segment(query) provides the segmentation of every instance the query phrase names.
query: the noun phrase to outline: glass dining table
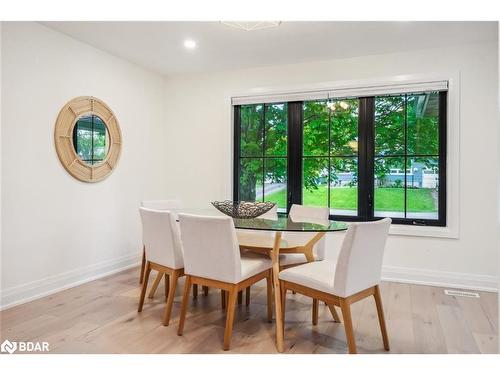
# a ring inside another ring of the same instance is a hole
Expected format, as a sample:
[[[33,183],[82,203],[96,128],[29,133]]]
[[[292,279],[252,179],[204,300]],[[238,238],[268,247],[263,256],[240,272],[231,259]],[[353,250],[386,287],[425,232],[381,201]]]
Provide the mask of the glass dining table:
[[[280,268],[279,263],[279,257],[280,253],[304,254],[308,262],[314,261],[313,247],[326,233],[331,232],[345,231],[348,227],[348,223],[322,219],[302,217],[290,217],[284,214],[280,214],[276,217],[270,218],[238,219],[233,217],[234,226],[238,230],[237,235],[240,248],[266,254],[271,258],[273,266],[273,278],[276,326],[276,343],[278,352],[283,352],[283,331],[284,327],[279,277]],[[180,209],[175,212],[208,216],[227,216],[214,208],[205,209]],[[304,233],[309,233],[305,240],[293,240],[294,236],[283,237],[283,232]]]

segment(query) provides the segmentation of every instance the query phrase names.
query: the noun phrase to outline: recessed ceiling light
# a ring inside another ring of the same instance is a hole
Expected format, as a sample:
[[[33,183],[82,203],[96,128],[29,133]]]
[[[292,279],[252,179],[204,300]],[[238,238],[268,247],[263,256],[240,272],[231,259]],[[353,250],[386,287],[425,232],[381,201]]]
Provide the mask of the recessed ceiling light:
[[[184,47],[191,50],[195,48],[196,48],[196,42],[194,40],[188,39],[184,41]]]

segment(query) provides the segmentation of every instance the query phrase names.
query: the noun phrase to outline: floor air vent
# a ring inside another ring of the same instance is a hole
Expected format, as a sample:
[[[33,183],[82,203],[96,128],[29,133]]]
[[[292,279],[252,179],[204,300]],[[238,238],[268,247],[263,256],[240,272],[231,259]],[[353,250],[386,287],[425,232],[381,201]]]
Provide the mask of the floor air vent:
[[[480,297],[479,293],[466,291],[458,290],[445,290],[444,292],[446,295],[458,297],[481,298]]]

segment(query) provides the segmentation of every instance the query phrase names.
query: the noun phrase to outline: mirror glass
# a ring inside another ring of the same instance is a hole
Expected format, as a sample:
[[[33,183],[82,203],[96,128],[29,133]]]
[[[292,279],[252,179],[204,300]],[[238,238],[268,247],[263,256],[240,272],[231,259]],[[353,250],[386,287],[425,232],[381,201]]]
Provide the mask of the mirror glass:
[[[92,114],[80,116],[75,124],[73,132],[73,143],[75,151],[79,158],[87,165],[94,165],[100,163],[105,159],[109,149],[109,135],[105,123],[99,116]]]

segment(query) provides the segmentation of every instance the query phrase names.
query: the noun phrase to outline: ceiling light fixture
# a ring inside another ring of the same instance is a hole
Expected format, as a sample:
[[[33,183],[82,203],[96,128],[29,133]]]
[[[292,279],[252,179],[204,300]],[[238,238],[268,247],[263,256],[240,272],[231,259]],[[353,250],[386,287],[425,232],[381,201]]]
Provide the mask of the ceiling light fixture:
[[[197,47],[195,46],[197,45],[195,41],[190,39],[188,39],[184,41],[184,47],[187,49],[191,50]]]
[[[223,24],[228,26],[246,31],[251,31],[260,30],[264,29],[277,27],[281,25],[282,21],[253,21],[249,22],[233,21],[219,21]]]
[[[350,106],[348,102],[342,100],[340,101],[335,101],[329,98],[328,97],[326,105],[329,110],[332,111],[336,111],[338,108],[339,107],[344,110],[348,110]]]

